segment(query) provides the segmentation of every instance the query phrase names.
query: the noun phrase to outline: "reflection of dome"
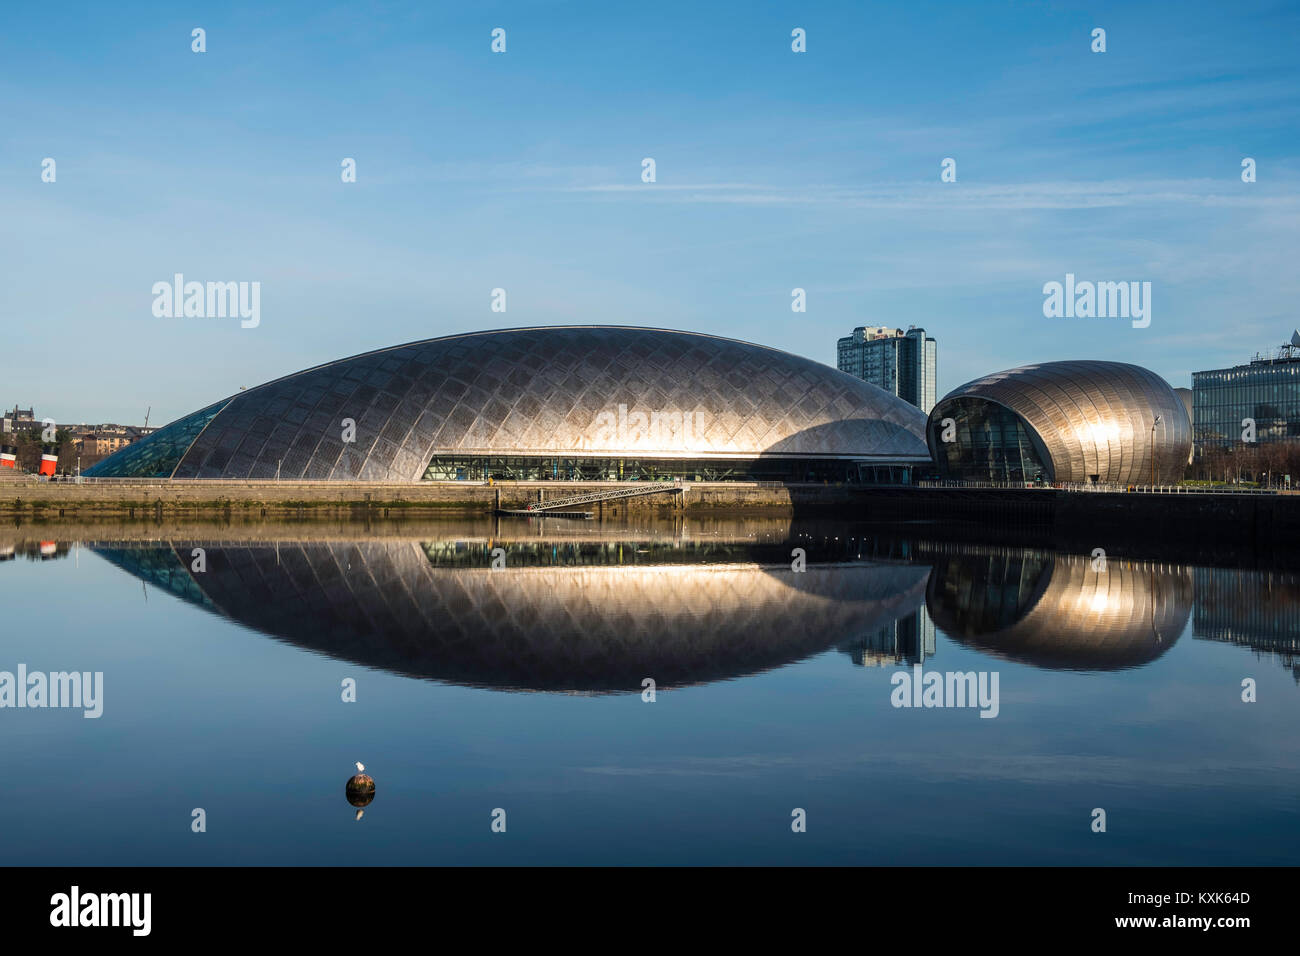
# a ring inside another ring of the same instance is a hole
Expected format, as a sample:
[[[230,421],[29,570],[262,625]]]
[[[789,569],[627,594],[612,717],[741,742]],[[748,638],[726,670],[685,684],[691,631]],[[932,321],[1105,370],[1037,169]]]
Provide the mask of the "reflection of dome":
[[[661,687],[721,680],[784,665],[916,611],[923,602],[926,566],[857,562],[810,564],[802,574],[790,570],[788,545],[779,546],[786,563],[745,561],[735,550],[721,562],[671,563],[664,557],[633,552],[634,563],[619,563],[603,555],[573,558],[562,539],[530,542],[531,549],[511,547],[505,569],[491,570],[482,545],[462,557],[437,544],[387,539],[355,542],[223,544],[198,541],[159,547],[96,547],[110,561],[197,604],[280,639],[334,657],[407,675],[476,685],[539,690],[638,691],[647,676]],[[206,549],[207,571],[190,575],[186,557],[195,546]]]
[[[1109,670],[1140,666],[1163,654],[1182,634],[1190,614],[1192,599],[1191,573],[1161,565],[1108,560],[1105,571],[1093,571],[1089,558],[1030,552],[993,552],[937,555],[927,590],[927,607],[937,626],[952,638],[1006,658],[1046,668]]]
[[[1083,483],[1095,475],[1102,482],[1144,482],[1156,475],[1175,480],[1181,478],[1193,445],[1191,422],[1182,400],[1161,377],[1137,365],[1100,361],[1065,361],[1031,365],[996,373],[968,383],[947,394],[931,411],[926,440],[942,475],[965,479],[1029,480],[1040,476],[1049,481]]]
[[[723,468],[776,477],[806,473],[814,461],[928,462],[923,412],[884,390],[820,363],[758,345],[688,332],[623,327],[577,326],[504,330],[443,337],[358,355],[277,379],[194,412],[87,469],[91,477],[259,478],[412,481],[426,478],[525,477],[618,477],[652,472],[713,473]],[[352,421],[354,433],[346,440],[343,422]]]

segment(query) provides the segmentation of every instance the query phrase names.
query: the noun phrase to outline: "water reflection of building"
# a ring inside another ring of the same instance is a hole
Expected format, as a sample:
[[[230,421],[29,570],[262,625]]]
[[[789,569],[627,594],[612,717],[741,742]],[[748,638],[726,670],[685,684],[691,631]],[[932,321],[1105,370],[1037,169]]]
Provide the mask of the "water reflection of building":
[[[638,692],[645,677],[667,687],[723,680],[778,667],[831,648],[851,635],[876,633],[897,618],[912,616],[924,601],[926,566],[865,560],[809,561],[803,573],[791,570],[789,541],[756,543],[713,536],[705,541],[570,541],[559,533],[541,538],[427,542],[393,539],[347,541],[230,543],[190,541],[154,546],[100,543],[94,549],[113,563],[208,610],[287,642],[334,657],[411,676],[508,689]],[[206,571],[191,572],[189,558],[194,547],[206,549]],[[504,566],[492,569],[492,551],[502,548]]]
[[[1194,570],[1196,600],[1193,613],[1193,637],[1200,639],[1230,643],[1250,648],[1260,655],[1274,656],[1300,684],[1300,574],[1204,568]]]
[[[1040,667],[1085,670],[1108,670],[1142,666],[1164,653],[1183,633],[1191,610],[1192,584],[1189,570],[1163,564],[1112,559],[1103,566],[1086,557],[1015,549],[930,545],[927,549],[935,563],[927,589],[927,607],[938,628],[952,638],[997,655]]]
[[[921,663],[934,655],[936,646],[936,631],[934,622],[923,605],[915,613],[889,622],[872,632],[840,645],[838,649],[847,654],[855,665],[867,667],[891,667]]]
[[[51,540],[42,540],[38,541],[24,541],[15,545],[7,544],[0,547],[0,562],[14,560],[20,556],[32,561],[46,561],[66,558],[70,552],[71,546],[68,542],[58,542]]]

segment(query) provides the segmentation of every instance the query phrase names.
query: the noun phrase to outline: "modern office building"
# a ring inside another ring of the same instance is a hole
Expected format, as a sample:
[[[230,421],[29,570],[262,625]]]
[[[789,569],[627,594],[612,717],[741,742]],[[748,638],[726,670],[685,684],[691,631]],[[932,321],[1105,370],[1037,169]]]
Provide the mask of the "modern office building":
[[[1242,442],[1250,421],[1254,423],[1254,440],[1260,443],[1300,437],[1300,330],[1293,333],[1290,344],[1282,346],[1269,356],[1256,355],[1249,364],[1220,369],[1193,372],[1193,424],[1197,448],[1225,447]]]
[[[914,326],[905,331],[883,327],[857,327],[850,336],[839,339],[837,345],[837,369],[882,388],[916,406],[929,415],[937,397],[936,377],[937,357],[937,340],[926,335],[925,330]]]
[[[1181,480],[1191,452],[1191,426],[1182,401],[1162,378],[1144,368],[1124,363],[1097,361],[1065,361],[1026,366],[990,375],[958,387],[937,403],[928,420],[927,439],[938,470],[942,477],[965,480],[1066,483],[1140,483]]]
[[[242,391],[174,422],[86,470],[88,477],[363,480],[405,482],[427,479],[534,479],[627,480],[661,478],[809,481],[905,480],[913,466],[929,466],[923,413],[882,389],[813,361],[757,345],[694,333],[628,327],[576,326],[491,331],[426,340],[343,359]]]

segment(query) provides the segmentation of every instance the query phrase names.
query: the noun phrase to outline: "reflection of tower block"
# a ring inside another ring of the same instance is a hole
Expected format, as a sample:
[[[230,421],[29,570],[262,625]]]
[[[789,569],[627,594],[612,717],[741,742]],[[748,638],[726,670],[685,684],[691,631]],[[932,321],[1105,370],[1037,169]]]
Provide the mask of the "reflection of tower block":
[[[57,470],[59,445],[52,443],[42,445],[42,453],[38,470],[38,474],[45,476],[51,476],[55,474]]]
[[[17,450],[16,446],[10,445],[0,445],[0,467],[16,470],[16,464]]]
[[[935,653],[935,626],[923,606],[912,614],[895,620],[866,635],[840,646],[840,650],[848,654],[855,665],[867,667],[888,667],[922,663]]]
[[[930,616],[926,607],[922,606],[917,613],[919,657],[917,662],[922,663],[927,659],[934,656],[936,649],[936,628],[933,620]]]

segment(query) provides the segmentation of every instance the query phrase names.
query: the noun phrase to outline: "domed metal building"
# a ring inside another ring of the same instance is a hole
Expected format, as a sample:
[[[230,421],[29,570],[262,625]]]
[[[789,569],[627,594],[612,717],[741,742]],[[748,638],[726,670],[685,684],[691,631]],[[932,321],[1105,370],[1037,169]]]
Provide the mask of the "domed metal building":
[[[904,469],[929,463],[923,412],[884,390],[814,361],[753,344],[687,332],[625,327],[579,326],[489,331],[432,339],[363,354],[306,370],[234,395],[170,424],[85,471],[87,476],[252,479],[322,479],[408,482],[423,479],[631,479],[678,477],[696,480],[854,481],[871,474],[899,475]]]
[[[1025,366],[975,380],[948,393],[932,410],[927,427],[927,442],[941,476],[966,480],[1139,483],[1180,480],[1191,451],[1192,428],[1183,402],[1160,376],[1136,365],[1103,361],[1064,361]]]

